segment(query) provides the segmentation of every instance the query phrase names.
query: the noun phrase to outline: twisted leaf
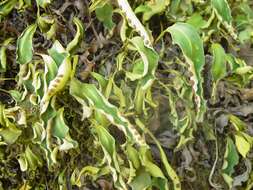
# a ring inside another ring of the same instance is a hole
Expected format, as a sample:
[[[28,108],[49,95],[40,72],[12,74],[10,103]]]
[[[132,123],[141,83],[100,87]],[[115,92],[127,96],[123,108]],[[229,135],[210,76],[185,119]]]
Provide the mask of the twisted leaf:
[[[33,56],[33,51],[32,42],[33,36],[36,30],[37,26],[38,25],[34,24],[32,25],[31,25],[26,28],[18,39],[17,42],[17,58],[16,58],[18,63],[22,65],[23,64],[25,64],[31,61]]]
[[[191,75],[190,79],[191,81],[193,90],[195,94],[195,101],[197,105],[198,113],[198,119],[200,122],[203,118],[203,114],[205,111],[205,101],[203,97],[203,93],[202,84],[203,80],[202,73],[203,67],[205,63],[204,51],[203,47],[203,43],[200,37],[194,27],[188,24],[184,23],[177,23],[172,26],[166,29],[161,35],[162,36],[165,32],[169,32],[172,35],[173,43],[178,44],[181,49],[183,53],[188,64],[188,66],[187,67]]]
[[[75,24],[77,29],[76,34],[74,38],[68,45],[66,49],[68,52],[73,53],[79,46],[79,45],[81,42],[84,36],[84,30],[82,22],[76,17],[75,17],[73,21]]]

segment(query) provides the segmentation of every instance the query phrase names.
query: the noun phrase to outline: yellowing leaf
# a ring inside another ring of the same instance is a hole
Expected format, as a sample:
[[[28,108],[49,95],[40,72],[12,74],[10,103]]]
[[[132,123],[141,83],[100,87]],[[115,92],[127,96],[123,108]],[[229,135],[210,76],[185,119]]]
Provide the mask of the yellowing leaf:
[[[37,14],[37,23],[39,28],[41,32],[46,33],[47,33],[55,22],[55,20],[51,15],[43,14],[41,15]]]
[[[239,152],[245,159],[247,155],[250,150],[250,146],[251,147],[249,142],[239,133],[235,135],[235,141],[238,152]]]
[[[71,62],[70,57],[66,57],[63,61],[58,70],[56,77],[51,81],[50,82],[45,94],[44,95],[41,101],[41,113],[44,113],[52,96],[53,96],[64,88],[66,84],[70,77],[72,68],[71,66]]]
[[[18,189],[21,190],[28,190],[32,189],[32,188],[26,180],[23,185]]]
[[[99,21],[103,22],[104,26],[109,29],[112,29],[114,26],[115,25],[112,20],[113,10],[112,6],[110,4],[106,4],[102,7],[100,7],[96,8],[95,12],[97,17]]]
[[[0,72],[5,72],[6,70],[7,60],[6,51],[7,47],[13,40],[13,38],[7,38],[3,43],[1,48],[0,49]]]
[[[237,117],[233,115],[230,115],[229,118],[230,121],[234,127],[237,131],[244,131],[247,127],[246,123],[245,123],[240,119]]]
[[[82,183],[81,185],[81,178],[84,174],[84,176],[89,175],[94,178],[96,179],[96,178],[98,174],[100,169],[92,166],[86,166],[79,172],[78,176],[77,173],[78,171],[76,170],[72,173],[71,178],[71,184],[73,185],[77,185],[75,186],[81,187]]]

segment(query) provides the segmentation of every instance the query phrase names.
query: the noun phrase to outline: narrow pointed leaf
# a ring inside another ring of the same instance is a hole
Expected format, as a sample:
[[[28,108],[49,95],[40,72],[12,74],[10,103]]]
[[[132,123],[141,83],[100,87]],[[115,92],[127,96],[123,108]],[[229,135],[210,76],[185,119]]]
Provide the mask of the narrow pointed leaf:
[[[4,72],[6,71],[7,59],[6,53],[7,47],[13,40],[13,38],[7,38],[3,43],[0,49],[0,72]]]
[[[76,16],[73,21],[75,24],[77,29],[76,34],[74,38],[68,45],[66,49],[68,52],[73,53],[79,46],[82,41],[82,40],[84,36],[84,28],[82,23],[81,20],[79,20]]]

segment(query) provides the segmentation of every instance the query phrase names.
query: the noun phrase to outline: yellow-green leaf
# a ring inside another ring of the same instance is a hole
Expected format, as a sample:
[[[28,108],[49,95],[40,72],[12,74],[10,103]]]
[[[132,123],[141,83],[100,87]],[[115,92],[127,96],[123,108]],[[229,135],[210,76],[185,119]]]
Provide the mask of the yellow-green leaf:
[[[170,0],[149,0],[151,1],[146,1],[144,5],[141,5],[135,9],[135,13],[143,12],[143,21],[145,22],[149,20],[153,15],[161,13],[166,10],[166,7],[170,4]]]
[[[251,147],[249,142],[239,133],[237,134],[235,134],[235,143],[238,151],[245,159],[247,155],[250,150],[250,146]]]
[[[13,38],[7,38],[3,43],[0,49],[0,72],[5,72],[6,70],[7,61],[6,52],[7,47],[13,40]]]
[[[51,3],[51,0],[36,0],[37,4],[38,5],[43,8],[45,9],[47,5]]]

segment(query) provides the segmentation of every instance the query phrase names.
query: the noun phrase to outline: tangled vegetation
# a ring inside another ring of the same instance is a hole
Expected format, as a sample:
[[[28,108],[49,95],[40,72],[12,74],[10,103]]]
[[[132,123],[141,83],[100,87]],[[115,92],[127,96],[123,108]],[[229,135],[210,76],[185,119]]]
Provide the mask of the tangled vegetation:
[[[0,0],[0,190],[59,189],[63,190],[94,189],[110,190],[115,189],[149,190],[153,189],[166,190],[199,190],[218,189],[249,190],[253,189],[253,150],[253,2],[249,0],[83,0]]]

